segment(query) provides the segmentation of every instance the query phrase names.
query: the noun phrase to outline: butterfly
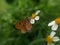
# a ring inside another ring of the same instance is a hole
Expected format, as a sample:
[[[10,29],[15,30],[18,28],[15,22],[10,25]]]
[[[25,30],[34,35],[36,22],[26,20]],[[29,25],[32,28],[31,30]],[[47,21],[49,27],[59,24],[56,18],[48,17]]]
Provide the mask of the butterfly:
[[[26,18],[22,20],[17,23],[16,22],[15,28],[19,30],[21,30],[22,33],[25,33],[31,31],[32,27],[32,24],[30,22],[28,17],[26,17]]]

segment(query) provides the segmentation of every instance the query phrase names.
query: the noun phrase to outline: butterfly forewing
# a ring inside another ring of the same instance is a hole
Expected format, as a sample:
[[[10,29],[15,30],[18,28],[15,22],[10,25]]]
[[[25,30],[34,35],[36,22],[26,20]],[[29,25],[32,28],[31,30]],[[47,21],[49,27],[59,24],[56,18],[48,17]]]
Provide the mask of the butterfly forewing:
[[[20,28],[21,30],[21,22],[18,22],[15,26],[15,28],[19,30]]]

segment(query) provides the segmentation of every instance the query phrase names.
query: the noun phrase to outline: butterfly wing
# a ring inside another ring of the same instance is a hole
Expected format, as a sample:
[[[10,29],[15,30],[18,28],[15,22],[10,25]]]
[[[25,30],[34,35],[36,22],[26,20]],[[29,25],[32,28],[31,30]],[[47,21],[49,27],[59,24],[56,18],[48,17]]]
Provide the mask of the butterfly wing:
[[[24,19],[21,23],[21,31],[22,33],[26,33],[25,21]]]
[[[20,28],[21,30],[21,22],[18,22],[15,26],[15,28],[19,30]]]
[[[32,29],[32,24],[29,22],[30,21],[26,19],[25,22],[26,31],[27,29],[28,31]]]
[[[21,27],[21,32],[24,33],[26,33],[27,32],[25,27],[23,27],[22,29]]]

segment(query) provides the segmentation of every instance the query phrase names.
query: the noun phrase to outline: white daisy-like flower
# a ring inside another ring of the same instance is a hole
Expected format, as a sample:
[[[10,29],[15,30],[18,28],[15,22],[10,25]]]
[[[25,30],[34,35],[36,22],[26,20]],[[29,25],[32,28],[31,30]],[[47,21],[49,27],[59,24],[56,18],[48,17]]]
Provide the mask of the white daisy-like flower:
[[[32,14],[30,22],[32,24],[36,23],[35,22],[35,20],[39,20],[40,17],[37,15],[41,12],[40,11],[41,10],[36,11],[36,13]]]
[[[57,31],[58,25],[59,23],[60,25],[60,18],[58,18],[54,20],[49,23],[48,26],[52,26],[51,29],[55,31],[56,29]]]
[[[48,37],[47,35],[46,42],[47,40],[47,45],[54,45],[53,41],[54,42],[60,41],[59,37],[55,36],[56,32],[52,31],[50,35]]]

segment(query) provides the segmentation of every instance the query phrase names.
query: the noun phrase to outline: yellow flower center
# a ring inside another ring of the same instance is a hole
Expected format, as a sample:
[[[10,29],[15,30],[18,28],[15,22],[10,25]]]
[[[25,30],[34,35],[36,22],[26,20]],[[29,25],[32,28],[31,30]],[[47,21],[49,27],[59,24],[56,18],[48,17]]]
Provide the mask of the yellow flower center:
[[[32,14],[31,19],[34,19],[37,15],[36,14]]]
[[[53,38],[50,37],[52,36],[47,36],[47,37],[46,39],[47,43],[52,43],[53,39]]]
[[[55,19],[56,24],[60,24],[60,18],[56,18],[58,19]]]

